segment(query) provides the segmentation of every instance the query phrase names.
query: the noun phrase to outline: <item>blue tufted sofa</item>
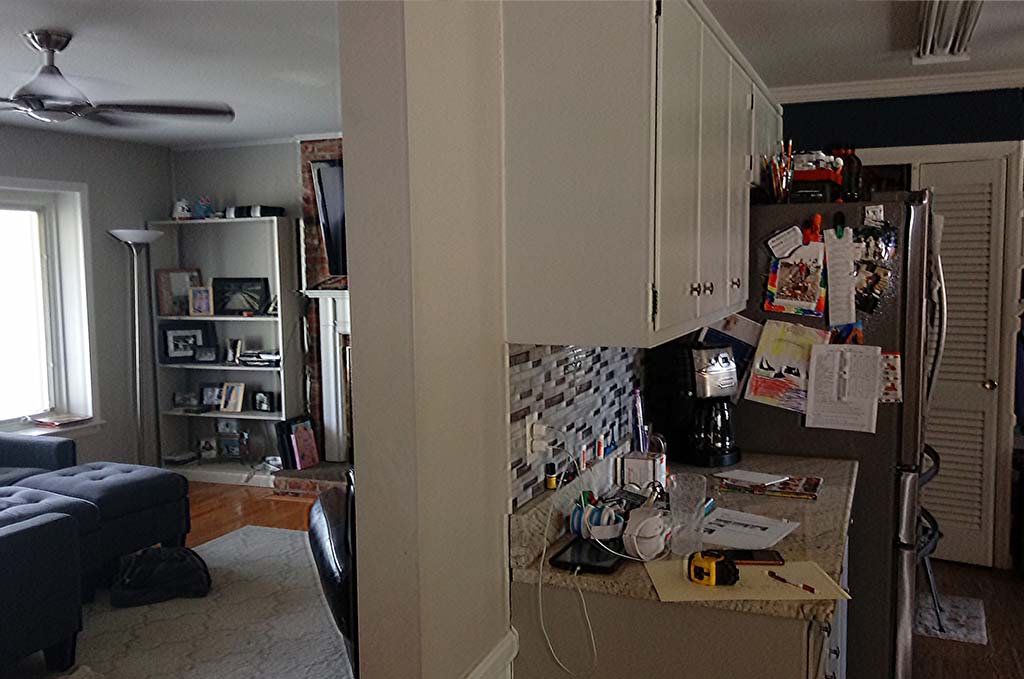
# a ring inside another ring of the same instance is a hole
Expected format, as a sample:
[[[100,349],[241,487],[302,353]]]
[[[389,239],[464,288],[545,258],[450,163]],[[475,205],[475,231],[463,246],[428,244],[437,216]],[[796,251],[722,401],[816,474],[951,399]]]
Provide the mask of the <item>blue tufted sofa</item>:
[[[150,467],[103,462],[77,465],[74,440],[0,433],[0,669],[28,654],[44,649],[50,669],[66,669],[73,664],[75,636],[81,628],[81,601],[90,599],[98,581],[115,567],[120,557],[157,543],[183,545],[190,527],[187,479],[178,474]]]

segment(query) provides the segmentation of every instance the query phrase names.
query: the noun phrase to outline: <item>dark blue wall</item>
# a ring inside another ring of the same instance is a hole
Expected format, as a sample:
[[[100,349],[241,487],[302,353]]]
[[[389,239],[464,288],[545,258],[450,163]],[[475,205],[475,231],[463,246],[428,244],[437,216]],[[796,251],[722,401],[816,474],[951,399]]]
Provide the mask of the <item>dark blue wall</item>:
[[[862,148],[1020,140],[1024,139],[1024,89],[1004,89],[999,90],[905,97],[822,102],[784,105],[784,134],[786,139],[793,139],[795,149],[820,149],[839,144]]]

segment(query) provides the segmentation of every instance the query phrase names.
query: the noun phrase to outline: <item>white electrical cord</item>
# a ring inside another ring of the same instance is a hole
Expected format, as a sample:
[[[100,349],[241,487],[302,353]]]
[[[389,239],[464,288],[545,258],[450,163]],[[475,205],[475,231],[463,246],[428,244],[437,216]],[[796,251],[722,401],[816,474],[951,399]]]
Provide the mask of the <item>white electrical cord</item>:
[[[537,586],[538,608],[542,633],[551,656],[562,670],[571,676],[588,677],[597,670],[598,656],[593,627],[582,591],[577,580],[579,568],[574,572],[574,585],[579,597],[586,622],[591,646],[592,658],[591,666],[583,673],[577,673],[567,667],[558,656],[554,649],[545,624],[543,609],[543,571],[548,544],[547,533],[555,503],[552,499],[544,526],[544,532],[542,537],[543,547],[538,569],[538,582]],[[562,485],[568,466],[561,474],[558,481],[558,486]]]

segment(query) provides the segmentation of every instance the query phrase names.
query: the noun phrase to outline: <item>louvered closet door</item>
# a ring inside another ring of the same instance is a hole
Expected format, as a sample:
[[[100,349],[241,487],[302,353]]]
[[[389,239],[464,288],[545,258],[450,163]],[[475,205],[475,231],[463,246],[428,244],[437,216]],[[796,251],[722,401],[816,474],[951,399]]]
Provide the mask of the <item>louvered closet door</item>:
[[[920,187],[934,187],[934,212],[945,217],[941,249],[948,299],[948,333],[938,381],[927,422],[926,441],[941,454],[941,473],[924,488],[922,502],[938,519],[944,536],[935,555],[942,559],[992,566],[994,497],[994,465],[996,457],[998,390],[994,383],[999,374],[999,344],[1006,173],[1006,160],[991,160],[920,165]]]

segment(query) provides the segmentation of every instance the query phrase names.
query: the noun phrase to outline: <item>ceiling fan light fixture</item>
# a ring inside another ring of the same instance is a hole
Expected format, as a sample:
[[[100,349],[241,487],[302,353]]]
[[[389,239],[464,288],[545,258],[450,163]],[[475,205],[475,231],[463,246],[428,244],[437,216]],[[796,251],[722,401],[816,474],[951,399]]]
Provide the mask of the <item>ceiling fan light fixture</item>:
[[[915,65],[922,65],[965,61],[969,60],[968,47],[974,33],[982,8],[983,0],[925,0],[920,3],[918,44],[911,62]]]

